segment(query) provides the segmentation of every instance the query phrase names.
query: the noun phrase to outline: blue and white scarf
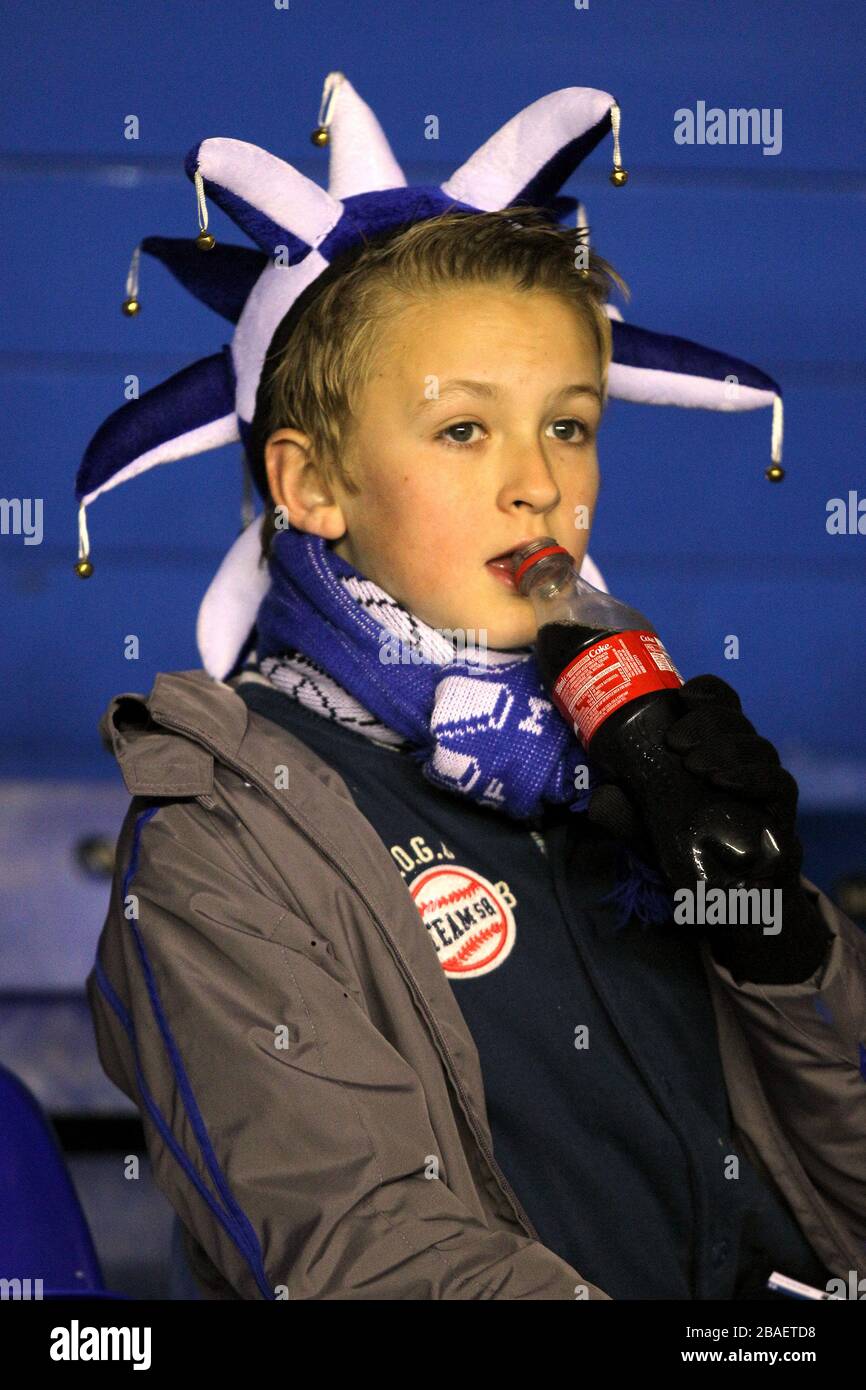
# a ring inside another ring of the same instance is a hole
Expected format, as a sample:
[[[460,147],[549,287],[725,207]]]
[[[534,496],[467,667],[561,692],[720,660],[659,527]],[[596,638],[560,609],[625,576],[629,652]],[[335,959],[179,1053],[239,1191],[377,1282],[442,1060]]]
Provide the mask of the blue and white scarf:
[[[300,655],[330,677],[336,691],[345,693],[359,718],[341,718],[336,701],[319,700],[319,711],[375,736],[377,730],[420,764],[425,778],[439,787],[522,821],[541,814],[550,804],[584,812],[598,779],[587,753],[546,694],[532,647],[498,650],[460,640],[427,625],[340,556],[324,538],[289,527],[275,532],[269,557],[270,587],[257,612],[255,657],[263,674],[279,669],[280,657]],[[618,925],[624,925],[634,914],[644,923],[669,921],[674,902],[662,876],[624,848],[625,870],[609,897],[620,909]]]

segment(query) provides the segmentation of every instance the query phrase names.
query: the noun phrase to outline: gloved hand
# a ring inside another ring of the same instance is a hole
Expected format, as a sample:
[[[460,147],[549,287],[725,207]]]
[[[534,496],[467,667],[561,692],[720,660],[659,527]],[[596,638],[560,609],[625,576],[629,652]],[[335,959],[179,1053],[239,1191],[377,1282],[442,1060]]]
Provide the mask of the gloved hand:
[[[716,786],[760,809],[782,852],[772,877],[745,886],[783,890],[782,932],[775,936],[763,933],[760,924],[747,923],[702,928],[717,959],[724,964],[735,961],[747,977],[764,981],[806,978],[819,965],[830,936],[817,908],[800,883],[803,849],[796,830],[797,782],[781,765],[775,746],[760,736],[743,713],[739,697],[732,687],[712,673],[693,677],[677,690],[687,711],[666,730],[666,743],[692,774],[706,781],[708,796]],[[651,866],[663,850],[669,863],[675,851],[677,828],[668,810],[645,823],[629,801],[626,793],[615,784],[603,784],[594,791],[587,806],[588,819],[627,844]],[[671,887],[690,886],[694,881],[693,865],[684,861],[681,880]]]

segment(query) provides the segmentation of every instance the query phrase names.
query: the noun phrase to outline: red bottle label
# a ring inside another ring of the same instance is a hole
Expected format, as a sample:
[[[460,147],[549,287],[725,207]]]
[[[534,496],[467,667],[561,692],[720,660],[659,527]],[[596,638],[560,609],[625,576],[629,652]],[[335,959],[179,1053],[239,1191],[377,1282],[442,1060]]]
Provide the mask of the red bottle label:
[[[647,631],[627,630],[609,636],[584,649],[558,676],[551,693],[553,702],[585,746],[605,719],[627,702],[652,691],[681,686],[684,682],[657,634]]]

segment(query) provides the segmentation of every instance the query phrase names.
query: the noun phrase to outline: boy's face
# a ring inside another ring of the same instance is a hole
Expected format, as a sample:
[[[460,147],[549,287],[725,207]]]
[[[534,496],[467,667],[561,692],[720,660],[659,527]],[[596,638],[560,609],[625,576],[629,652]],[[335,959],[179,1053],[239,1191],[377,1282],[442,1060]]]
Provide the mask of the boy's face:
[[[595,437],[602,417],[600,365],[592,334],[565,300],[546,292],[471,285],[406,305],[385,330],[373,373],[356,415],[346,463],[362,491],[354,497],[335,482],[333,507],[315,506],[299,516],[297,492],[287,498],[290,523],[332,538],[335,551],[435,629],[473,629],[476,641],[498,649],[533,643],[537,627],[531,603],[486,562],[524,541],[549,534],[570,551],[579,567],[586,552],[600,483]],[[483,384],[484,392],[453,384],[457,379]],[[271,468],[272,490],[281,473]]]

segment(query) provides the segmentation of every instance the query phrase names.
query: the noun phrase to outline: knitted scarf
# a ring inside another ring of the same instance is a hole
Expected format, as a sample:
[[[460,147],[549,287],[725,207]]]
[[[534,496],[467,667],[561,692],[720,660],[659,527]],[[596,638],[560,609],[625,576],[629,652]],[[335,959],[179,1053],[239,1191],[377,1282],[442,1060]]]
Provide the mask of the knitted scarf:
[[[275,532],[269,558],[271,584],[257,612],[255,658],[260,674],[307,706],[415,759],[430,783],[519,820],[529,820],[553,804],[584,812],[599,778],[590,758],[546,694],[532,647],[496,650],[430,627],[340,556],[325,539],[289,527]],[[619,909],[616,926],[624,926],[634,913],[643,924],[671,919],[673,900],[662,876],[623,846],[618,883],[608,898]]]

